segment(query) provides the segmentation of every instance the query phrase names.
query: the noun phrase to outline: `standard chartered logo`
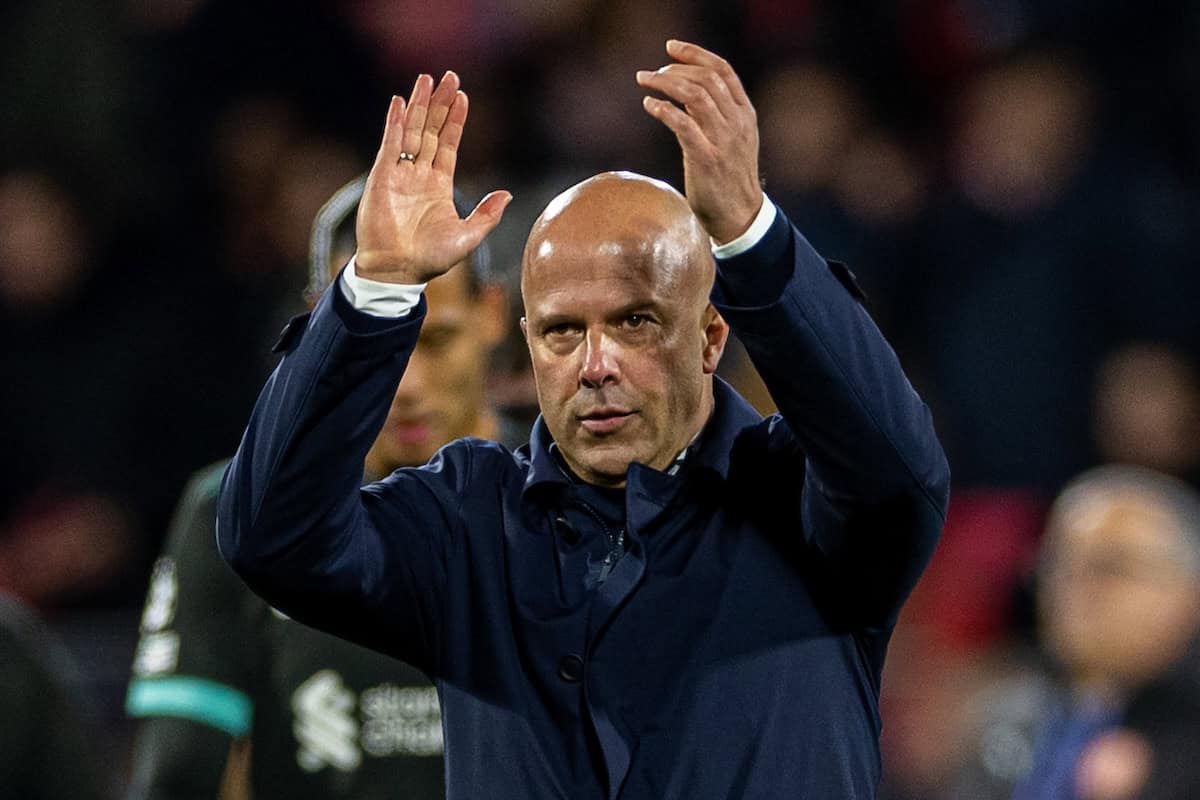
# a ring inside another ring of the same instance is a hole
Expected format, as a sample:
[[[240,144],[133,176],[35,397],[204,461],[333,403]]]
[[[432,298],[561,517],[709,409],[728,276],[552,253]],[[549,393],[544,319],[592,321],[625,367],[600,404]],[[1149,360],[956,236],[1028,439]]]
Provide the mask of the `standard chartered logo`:
[[[303,770],[313,773],[328,765],[343,771],[355,770],[361,762],[361,752],[357,743],[358,725],[353,715],[355,703],[354,693],[345,687],[338,673],[332,670],[322,670],[308,679],[292,694],[292,705],[294,716],[293,731],[300,745],[296,759]]]
[[[430,686],[420,687],[400,687],[392,685],[383,685],[363,691],[362,700],[363,731],[362,736],[363,747],[371,756],[406,755],[433,756],[443,753],[443,733],[436,689]]]
[[[373,757],[404,755],[429,756],[441,755],[443,748],[441,718],[435,689],[431,687],[401,687],[386,683],[363,691],[360,707],[354,691],[346,687],[337,671],[327,669],[316,673],[297,688],[292,697],[293,731],[298,743],[297,760],[302,769],[313,773],[327,766],[343,771],[352,771],[360,765],[363,753]]]

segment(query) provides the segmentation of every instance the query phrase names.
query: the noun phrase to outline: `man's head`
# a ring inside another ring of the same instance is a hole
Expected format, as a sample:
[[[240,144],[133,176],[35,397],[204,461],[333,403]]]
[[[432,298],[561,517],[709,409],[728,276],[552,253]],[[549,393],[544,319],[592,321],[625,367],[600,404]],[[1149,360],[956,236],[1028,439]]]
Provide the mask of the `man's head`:
[[[1044,545],[1039,597],[1043,639],[1051,654],[1060,660],[1079,687],[1101,689],[1131,689],[1161,674],[1179,658],[1188,643],[1200,630],[1200,498],[1182,482],[1139,467],[1105,467],[1085,474],[1066,489],[1053,508]]]
[[[443,444],[465,436],[497,437],[497,420],[484,399],[490,352],[505,334],[507,308],[503,289],[490,273],[486,250],[479,251],[430,283],[426,290],[427,312],[416,347],[412,354],[382,430],[367,456],[366,472],[381,478],[399,467],[425,464]],[[306,296],[314,302],[354,251],[353,221],[365,180],[360,179],[344,187],[316,217],[311,246],[312,270]],[[463,213],[464,204],[455,199]]]
[[[708,237],[681,194],[663,183],[628,173],[606,173],[577,184],[552,201],[533,226],[523,256],[521,286],[525,315],[521,323],[530,351],[540,410],[567,465],[583,480],[599,485],[622,486],[631,462],[664,470],[703,426],[713,408],[712,380],[730,329],[708,301],[715,270]]]

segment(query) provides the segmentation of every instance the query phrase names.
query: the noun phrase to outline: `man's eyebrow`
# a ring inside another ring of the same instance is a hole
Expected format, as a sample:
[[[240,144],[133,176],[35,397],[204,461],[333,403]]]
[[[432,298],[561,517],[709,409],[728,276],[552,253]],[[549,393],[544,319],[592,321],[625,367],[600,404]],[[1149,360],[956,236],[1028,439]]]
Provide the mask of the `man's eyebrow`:
[[[646,298],[633,301],[612,311],[610,315],[611,318],[621,318],[636,313],[649,311],[657,314],[661,314],[661,306],[658,302],[651,298]]]
[[[661,315],[661,304],[650,298],[636,300],[609,311],[606,315],[607,319],[619,319],[634,313],[652,312]],[[565,311],[551,311],[542,316],[535,317],[527,314],[526,319],[540,329],[544,329],[556,325],[566,323],[577,323],[581,321],[581,314]]]
[[[578,315],[560,311],[554,311],[539,317],[526,316],[527,320],[535,325],[540,331],[550,327],[561,324],[578,322],[579,318]]]
[[[466,327],[462,321],[452,320],[442,320],[444,321],[429,322],[423,323],[420,334],[432,333],[454,332]]]

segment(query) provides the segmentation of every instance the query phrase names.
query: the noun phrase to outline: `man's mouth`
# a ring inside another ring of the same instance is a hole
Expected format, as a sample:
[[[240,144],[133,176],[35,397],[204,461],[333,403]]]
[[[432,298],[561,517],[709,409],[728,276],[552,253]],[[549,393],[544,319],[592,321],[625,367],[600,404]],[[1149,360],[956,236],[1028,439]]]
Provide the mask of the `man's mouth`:
[[[606,407],[593,410],[578,416],[580,423],[588,432],[599,435],[612,433],[623,427],[626,423],[636,412],[619,408],[610,408]]]
[[[431,426],[429,417],[413,417],[405,419],[393,419],[388,421],[388,427],[393,439],[399,443],[409,445],[423,444],[431,436]]]

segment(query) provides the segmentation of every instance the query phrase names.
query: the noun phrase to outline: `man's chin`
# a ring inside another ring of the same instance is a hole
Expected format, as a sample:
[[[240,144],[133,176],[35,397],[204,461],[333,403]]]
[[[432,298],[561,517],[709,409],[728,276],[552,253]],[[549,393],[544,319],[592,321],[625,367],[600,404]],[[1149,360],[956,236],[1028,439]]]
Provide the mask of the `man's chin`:
[[[628,454],[616,453],[599,453],[591,452],[577,462],[582,472],[579,477],[590,483],[605,486],[620,486],[624,484],[629,467],[637,459]]]

